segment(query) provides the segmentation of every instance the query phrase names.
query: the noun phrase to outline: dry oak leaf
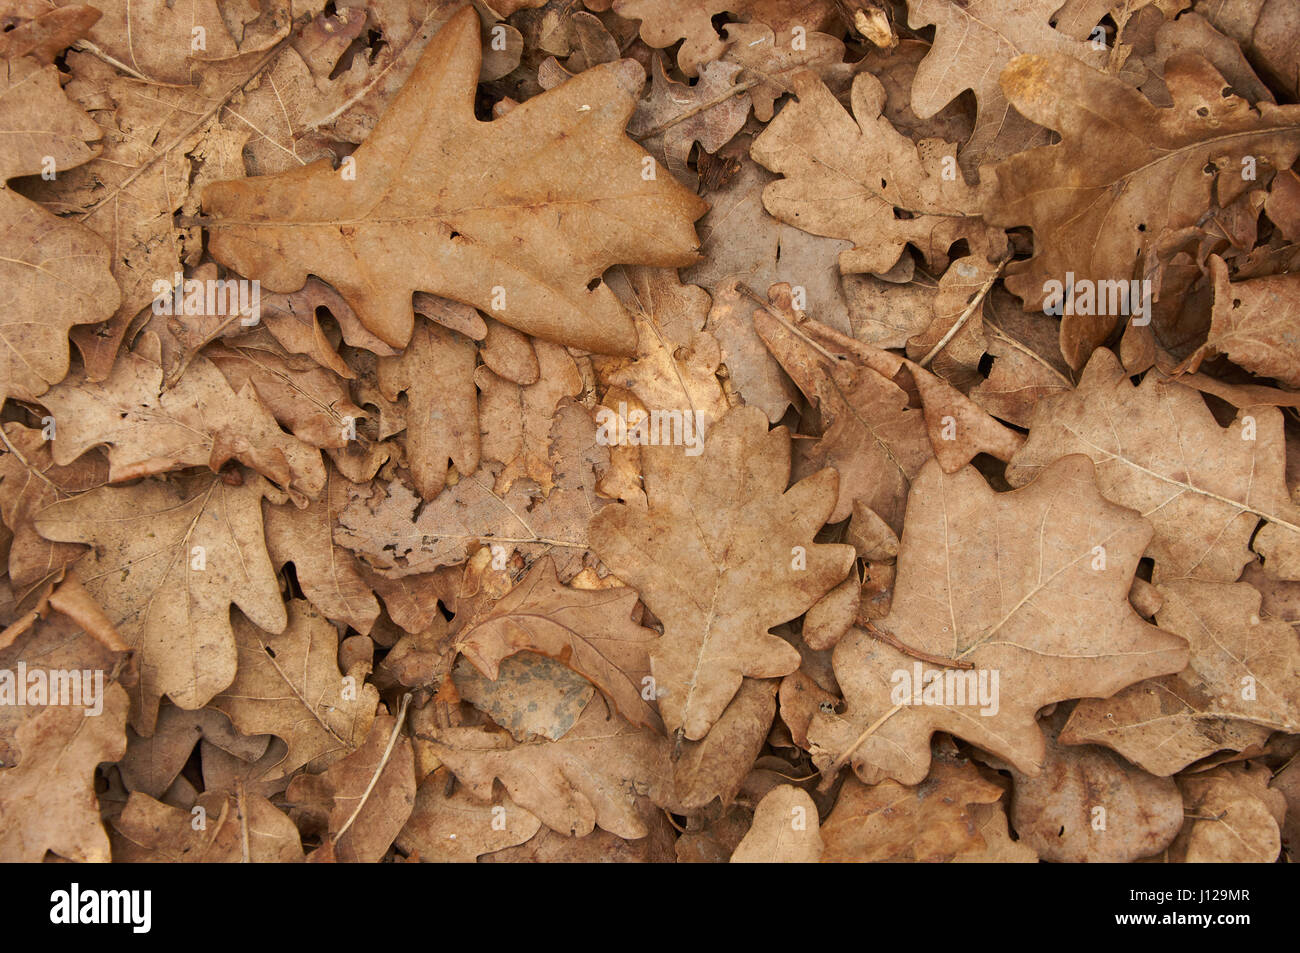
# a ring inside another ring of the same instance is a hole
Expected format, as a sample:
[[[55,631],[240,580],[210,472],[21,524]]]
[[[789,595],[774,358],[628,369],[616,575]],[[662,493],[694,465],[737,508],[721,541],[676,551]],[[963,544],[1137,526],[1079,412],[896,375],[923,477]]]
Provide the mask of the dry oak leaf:
[[[1058,743],[1057,735],[1070,711],[1062,705],[1043,723],[1049,740],[1042,773],[1032,778],[1012,769],[1014,785],[1010,816],[1020,840],[1046,861],[1068,863],[1127,863],[1162,852],[1184,826],[1182,797],[1172,779],[1151,776],[1107,750],[1092,746],[1068,747]]]
[[[541,821],[503,794],[490,801],[480,801],[462,786],[456,785],[450,772],[444,767],[432,772],[419,784],[412,813],[396,840],[397,847],[407,854],[417,853],[422,862],[443,863],[472,863],[481,855],[521,844],[533,837],[541,827]]]
[[[184,85],[196,83],[204,62],[231,58],[242,52],[231,32],[216,0],[100,0],[97,7],[104,15],[90,30],[89,37],[98,47],[138,77],[159,85]],[[203,38],[201,47],[195,45],[199,36]],[[251,3],[246,9],[257,10]],[[287,15],[283,27],[288,28]]]
[[[1178,578],[1158,587],[1164,603],[1155,616],[1158,626],[1189,641],[1191,661],[1184,671],[1130,686],[1109,699],[1088,699],[1079,703],[1061,736],[1066,744],[1092,743],[1106,745],[1152,774],[1169,775],[1223,748],[1238,750],[1260,739],[1259,732],[1242,723],[1290,733],[1300,733],[1300,644],[1290,623],[1262,614],[1260,593],[1247,583],[1213,583]]]
[[[425,319],[416,323],[409,345],[398,355],[379,359],[377,366],[377,384],[384,399],[396,403],[403,392],[407,397],[405,451],[415,489],[426,501],[435,498],[446,486],[449,459],[463,477],[475,472],[480,462],[480,429],[478,399],[474,379],[477,352],[473,340]]]
[[[0,58],[16,58],[27,54],[44,64],[49,64],[70,45],[84,36],[86,32],[102,15],[101,11],[87,5],[80,5],[49,9],[35,3],[8,3],[4,12],[6,30],[0,40]]]
[[[918,784],[929,771],[929,737],[936,731],[946,731],[1010,762],[1019,771],[1034,777],[1042,767],[1046,743],[1034,719],[1038,710],[1051,702],[1086,696],[1105,697],[1140,679],[1182,670],[1189,658],[1185,641],[1142,621],[1127,600],[1138,561],[1151,537],[1151,525],[1135,513],[1105,500],[1097,491],[1091,461],[1074,454],[1057,461],[1028,486],[1009,493],[995,493],[972,466],[946,476],[936,462],[927,463],[910,491],[891,611],[877,626],[890,641],[876,640],[864,630],[854,629],[835,646],[835,673],[848,706],[843,715],[816,714],[808,731],[815,763],[831,776],[849,760],[865,782],[891,777],[905,784]]]
[[[757,83],[750,91],[756,118],[764,123],[770,121],[774,113],[775,100],[784,94],[794,92],[791,80],[795,73],[805,69],[813,70],[825,81],[844,86],[852,73],[853,66],[844,63],[845,45],[839,38],[823,33],[804,34],[800,49],[794,49],[794,35],[784,34],[778,38],[766,24],[756,22],[726,24],[723,29],[728,45],[723,61],[743,66],[742,80]]]
[[[200,740],[204,740],[231,755],[250,762],[256,761],[264,755],[272,739],[269,735],[244,736],[235,729],[226,715],[210,707],[189,711],[172,705],[162,705],[153,736],[145,739],[129,729],[127,752],[117,764],[127,791],[143,793],[155,798],[162,798],[182,771]]]
[[[370,583],[359,571],[355,555],[334,542],[334,532],[338,515],[349,501],[349,484],[332,465],[327,465],[325,485],[319,497],[303,508],[285,504],[268,506],[265,510],[265,529],[267,550],[276,568],[292,561],[302,594],[327,618],[345,623],[363,635],[368,635],[381,612]]]
[[[762,204],[776,218],[814,234],[851,240],[856,247],[839,255],[841,273],[887,273],[897,265],[906,245],[912,243],[935,271],[947,269],[949,247],[964,238],[974,247],[985,247],[987,229],[980,215],[978,192],[960,176],[945,177],[943,158],[954,155],[956,147],[935,138],[916,143],[896,130],[883,115],[885,89],[872,74],[859,74],[853,82],[851,116],[816,75],[807,70],[792,79],[798,100],[787,104],[753,143],[750,156],[763,166],[786,177],[765,188]]]
[[[0,162],[0,221],[4,227],[0,245],[0,281],[9,291],[5,316],[0,322],[0,395],[31,400],[65,377],[69,364],[68,332],[74,325],[106,320],[117,309],[122,296],[109,268],[109,248],[99,236],[79,223],[58,219],[5,184],[11,178],[51,171],[56,175],[90,160],[95,153],[86,143],[101,137],[100,129],[84,112],[70,102],[59,87],[59,68],[26,58],[0,60],[0,130],[6,142]]]
[[[36,518],[36,529],[47,539],[91,544],[92,548],[77,566],[85,584],[139,660],[140,679],[132,691],[132,725],[142,736],[152,736],[160,698],[165,694],[182,708],[200,708],[233,682],[236,670],[236,645],[230,622],[231,603],[266,631],[282,631],[287,621],[276,577],[264,544],[261,500],[275,490],[259,477],[247,472],[241,485],[233,486],[216,476],[173,483],[146,481],[125,488],[102,487],[47,507]]]
[[[851,775],[841,788],[834,807],[820,829],[825,848],[822,859],[826,862],[950,862],[961,854],[985,848],[975,809],[998,802],[1003,794],[1002,788],[983,777],[976,766],[959,758],[936,756],[933,770],[919,779],[917,786],[905,786],[889,779],[869,787]]]
[[[41,400],[54,416],[56,429],[51,451],[56,465],[68,466],[90,448],[106,444],[110,466],[109,481],[116,483],[192,466],[208,466],[215,472],[232,459],[239,460],[279,485],[299,502],[318,496],[325,483],[325,470],[319,450],[284,432],[248,383],[236,393],[218,368],[203,355],[196,355],[174,388],[164,389],[162,365],[138,352],[122,353],[108,378],[98,383],[69,380],[52,388]]]
[[[684,39],[677,56],[678,67],[689,77],[694,77],[702,64],[718,59],[728,47],[713,24],[713,16],[725,13],[734,14],[742,20],[764,24],[779,35],[791,35],[796,26],[810,33],[831,25],[835,19],[833,0],[613,0],[613,9],[619,16],[640,21],[640,36],[652,48],[666,48]]]
[[[856,359],[829,360],[787,322],[779,321],[765,309],[753,312],[753,325],[765,345],[820,414],[823,430],[817,442],[801,441],[796,459],[796,474],[812,473],[824,467],[834,467],[840,476],[837,502],[827,521],[836,523],[851,516],[856,499],[880,516],[896,534],[901,528],[909,484],[933,455],[921,409],[909,406],[910,396],[893,381]],[[773,307],[793,316],[785,296],[786,308],[779,300]]]
[[[545,556],[534,564],[527,575],[504,597],[457,629],[455,647],[490,679],[496,679],[501,660],[518,652],[529,651],[560,660],[600,689],[630,723],[663,729],[654,708],[642,696],[644,680],[650,673],[649,651],[658,634],[634,622],[631,616],[638,594],[626,587],[587,591],[560,585],[551,559]]]
[[[1007,467],[1006,477],[1011,486],[1022,486],[1063,454],[1083,453],[1096,463],[1098,487],[1107,499],[1142,513],[1156,528],[1149,555],[1155,560],[1154,582],[1185,576],[1210,581],[1234,582],[1253,557],[1249,545],[1266,557],[1265,568],[1275,576],[1300,580],[1300,508],[1291,501],[1286,484],[1283,416],[1277,408],[1260,406],[1243,409],[1229,427],[1220,427],[1198,390],[1150,373],[1136,387],[1111,351],[1099,348],[1086,366],[1076,390],[1043,400],[1032,413],[1028,440]],[[1255,536],[1260,519],[1267,521]]]
[[[1287,169],[1300,153],[1300,106],[1251,105],[1234,95],[1222,95],[1227,83],[1207,62],[1193,54],[1176,54],[1164,66],[1174,106],[1160,109],[1122,81],[1067,57],[1021,56],[1002,73],[1001,84],[1013,104],[1024,114],[1061,134],[1061,142],[1015,155],[990,169],[985,216],[999,226],[1033,226],[1035,255],[1007,267],[1006,287],[1024,300],[1026,309],[1040,309],[1049,295],[1048,281],[1065,283],[1070,272],[1081,289],[1081,281],[1124,283],[1153,274],[1156,241],[1168,232],[1195,226],[1207,209],[1228,203],[1252,184],[1242,179],[1243,159],[1252,156],[1262,168]],[[1061,324],[1061,350],[1072,367],[1083,368],[1090,354],[1108,338],[1119,319],[1110,307],[1106,315],[1065,314]]]
[[[379,863],[402,830],[413,810],[416,794],[415,758],[410,737],[401,732],[406,705],[404,700],[398,718],[385,714],[375,717],[363,745],[319,774],[302,774],[291,781],[285,795],[300,826],[325,832],[324,843],[308,858],[315,862]]]
[[[499,495],[507,495],[516,480],[527,478],[545,495],[555,487],[555,466],[551,452],[551,434],[557,409],[565,399],[579,397],[583,388],[583,378],[574,359],[564,347],[539,339],[531,345],[538,367],[537,380],[524,386],[502,376],[485,364],[475,372],[474,379],[479,391],[479,418],[483,458],[504,464],[496,473],[493,489]],[[512,334],[517,333],[494,322],[495,326]],[[461,470],[463,476],[473,471]]]
[[[33,526],[33,519],[40,510],[54,502],[105,484],[108,479],[107,461],[98,453],[85,454],[66,467],[54,465],[51,452],[51,441],[45,440],[44,431],[26,428],[16,421],[3,424],[5,450],[0,452],[0,515],[13,535],[8,554],[9,583],[19,590],[47,577],[78,557],[83,550],[81,546],[43,540]]]
[[[962,3],[945,0],[910,0],[908,23],[914,29],[934,24],[935,41],[917,70],[912,84],[911,109],[923,120],[935,115],[966,89],[974,91],[978,114],[972,136],[963,148],[962,167],[973,169],[979,162],[996,160],[1047,141],[1046,132],[1013,110],[997,81],[1004,67],[1020,54],[1053,54],[1073,58],[1099,68],[1106,64],[1107,52],[1057,30],[1053,16],[1062,6],[1062,0],[972,0]]]
[[[793,672],[800,665],[798,652],[768,630],[799,615],[844,578],[853,562],[852,547],[812,541],[835,507],[838,480],[834,470],[824,470],[789,488],[791,441],[784,427],[769,433],[766,416],[756,408],[737,407],[713,425],[701,456],[687,456],[682,446],[642,446],[646,508],[622,504],[607,507],[590,522],[591,547],[618,577],[633,587],[664,626],[664,635],[651,651],[651,667],[666,728],[693,741],[704,737],[739,689],[744,676],[773,679]]]
[[[208,791],[198,797],[195,806],[204,810],[205,823],[201,829],[194,829],[195,813],[157,800],[147,794],[132,792],[122,812],[113,821],[113,861],[120,863],[300,863],[304,858],[299,832],[291,819],[263,796],[251,792],[237,796]]]
[[[0,652],[0,670],[8,676],[0,690],[0,757],[5,758],[0,771],[0,862],[40,863],[49,851],[69,861],[107,863],[110,858],[110,843],[101,823],[95,784],[97,764],[118,761],[126,751],[127,694],[114,676],[115,655],[66,615],[56,613],[18,636],[17,641]],[[82,685],[80,704],[32,704],[14,705],[14,691],[31,692],[36,684],[32,679],[38,670],[52,678],[60,671],[81,677],[75,682],[63,681],[63,691]],[[22,661],[28,668],[28,684],[15,685],[14,669]],[[94,700],[88,693],[101,692]],[[93,686],[100,675],[103,683]]]
[[[369,499],[358,494],[340,516],[335,539],[385,575],[396,577],[426,573],[463,562],[479,544],[496,544],[531,559],[550,553],[556,559],[559,578],[566,583],[588,563],[588,520],[606,503],[594,489],[608,466],[610,448],[597,444],[597,429],[591,414],[581,404],[567,403],[557,413],[551,429],[551,458],[556,484],[545,497],[530,481],[516,481],[506,495],[493,492],[494,471],[487,465],[448,488],[421,509],[421,500],[403,483],[395,481]]]
[[[717,375],[722,356],[718,340],[703,329],[712,304],[709,294],[697,286],[681,283],[674,269],[629,268],[621,270],[627,284],[626,294],[634,303],[638,335],[636,360],[618,358],[598,359],[594,362],[599,379],[606,388],[620,387],[632,392],[647,410],[690,412],[693,430],[683,438],[702,440],[713,422],[722,417],[731,406]]]
[[[692,222],[706,211],[704,203],[671,180],[641,178],[643,152],[622,132],[642,83],[641,67],[627,61],[601,66],[527,101],[496,122],[482,123],[472,113],[480,58],[477,14],[468,7],[452,18],[428,45],[408,82],[351,160],[352,179],[323,160],[278,175],[212,184],[203,193],[213,257],[278,292],[300,289],[312,272],[330,282],[353,308],[365,326],[392,347],[406,346],[414,326],[411,294],[420,289],[489,310],[502,322],[545,339],[607,353],[629,353],[635,345],[632,321],[607,287],[586,288],[608,267],[621,262],[681,266],[694,262],[697,242]]]
[[[1287,809],[1285,795],[1269,787],[1270,773],[1263,765],[1247,763],[1224,765],[1205,772],[1183,775],[1177,779],[1184,801],[1185,813],[1191,816],[1170,848],[1170,860],[1181,863],[1274,863],[1281,850],[1281,828]]]
[[[244,618],[236,618],[234,631],[239,667],[232,684],[212,700],[211,706],[225,713],[239,731],[247,735],[274,734],[286,741],[288,753],[275,769],[272,777],[285,777],[306,764],[318,769],[335,762],[359,748],[373,720],[379,697],[374,686],[364,682],[370,663],[357,661],[345,674],[339,672],[337,632],[334,627],[305,600],[291,600],[288,605],[288,623],[278,635],[270,635]]]
[[[1300,322],[1296,319],[1300,310],[1300,274],[1282,274],[1233,283],[1229,282],[1228,267],[1219,256],[1212,256],[1210,262],[1214,288],[1214,304],[1210,329],[1205,348],[1210,351],[1225,354],[1235,363],[1260,376],[1274,378],[1286,387],[1300,388]]]
[[[784,784],[774,788],[763,797],[755,810],[752,826],[731,855],[730,863],[816,863],[820,861],[823,849],[816,805],[806,791],[793,785]]]
[[[702,260],[681,274],[684,281],[707,288],[717,308],[737,300],[737,279],[760,291],[782,281],[805,289],[807,311],[820,320],[846,333],[850,330],[850,319],[842,292],[837,257],[852,246],[846,241],[810,234],[769,215],[763,205],[764,190],[778,178],[748,158],[752,138],[742,134],[718,155],[735,160],[740,167],[734,176],[714,186],[707,183],[703,195],[712,207],[699,224]],[[774,423],[783,416],[787,395],[767,377],[781,374],[748,326],[748,298],[729,335],[722,327],[715,327],[716,315],[710,316],[709,329],[724,346],[724,360],[738,389],[750,403],[758,401]]]
[[[622,838],[635,839],[646,836],[648,828],[635,809],[635,793],[649,794],[656,802],[663,803],[671,791],[667,741],[656,734],[634,727],[597,702],[588,705],[576,724],[560,740],[516,744],[504,730],[479,727],[448,727],[431,734],[416,735],[478,800],[492,800],[494,779],[500,779],[510,797],[551,829],[570,836],[586,836],[598,826]]]
[[[704,152],[715,154],[744,127],[752,104],[747,85],[737,81],[742,67],[733,63],[715,61],[702,66],[694,86],[669,79],[665,70],[662,54],[655,54],[651,68],[651,90],[639,104],[628,126],[628,133],[655,155],[662,158],[668,171],[685,184],[694,185],[698,180],[697,174],[688,167],[688,159],[695,142],[699,143]]]

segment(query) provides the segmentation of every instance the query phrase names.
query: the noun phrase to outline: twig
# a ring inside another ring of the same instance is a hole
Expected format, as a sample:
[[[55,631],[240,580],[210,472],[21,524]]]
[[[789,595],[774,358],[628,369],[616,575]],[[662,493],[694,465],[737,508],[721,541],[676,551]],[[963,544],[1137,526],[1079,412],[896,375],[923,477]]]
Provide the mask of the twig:
[[[995,269],[956,321],[939,341],[918,363],[922,367],[927,367],[931,360],[940,353],[962,328],[979,306],[999,276],[1004,266],[1010,257],[1000,260]]]
[[[879,628],[869,621],[860,620],[860,622],[872,637],[886,644],[911,657],[943,667],[970,670],[974,668],[973,662],[933,655],[906,645],[897,640],[893,635],[884,630]]]

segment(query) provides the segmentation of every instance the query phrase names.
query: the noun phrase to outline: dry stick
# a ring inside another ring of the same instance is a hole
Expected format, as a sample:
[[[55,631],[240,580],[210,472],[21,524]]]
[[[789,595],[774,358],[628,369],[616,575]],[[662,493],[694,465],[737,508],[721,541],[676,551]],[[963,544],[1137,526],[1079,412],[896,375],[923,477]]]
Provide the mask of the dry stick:
[[[292,38],[292,32],[269,50],[248,76],[234,85],[212,106],[191,123],[163,149],[137,168],[121,183],[103,198],[77,217],[77,221],[83,222],[126,190],[128,186],[166,156],[178,145],[217,114],[233,97],[261,74],[280,54]]]
[[[737,289],[758,304],[770,315],[806,343],[828,359],[837,362],[845,360],[844,356],[833,354],[824,348],[760,297],[747,285],[743,283],[737,283]]]
[[[760,84],[760,80],[751,80],[729,87],[725,93],[706,102],[697,104],[689,110],[677,116],[670,120],[653,127],[639,137],[639,141],[643,141],[661,133],[670,128],[718,105],[735,96],[745,92]]]
[[[249,840],[245,794],[245,786],[242,778],[237,780],[237,802],[240,819],[241,831],[241,863],[251,863],[250,855]]]
[[[869,621],[859,620],[872,637],[911,657],[944,667],[971,670],[975,667],[972,662],[959,659],[954,659],[930,654],[906,645],[897,640],[891,633],[879,628]]]
[[[43,472],[35,468],[26,458],[10,441],[4,431],[4,427],[0,425],[0,439],[8,450],[31,472],[51,487],[61,496],[66,495],[62,488],[49,479]]]
[[[1003,258],[997,265],[995,269],[956,321],[939,341],[918,363],[922,367],[927,367],[931,360],[940,353],[962,328],[979,306],[999,276],[1009,258]]]
[[[144,75],[107,53],[91,41],[83,39],[73,44],[72,48],[84,52],[90,53],[109,65],[139,80],[155,85],[176,87],[175,84],[161,83]]]
[[[408,692],[402,697],[397,717],[385,751],[367,787],[353,812],[335,835],[331,836],[331,842],[337,844],[356,819],[370,796],[390,758],[405,719],[412,693]]]

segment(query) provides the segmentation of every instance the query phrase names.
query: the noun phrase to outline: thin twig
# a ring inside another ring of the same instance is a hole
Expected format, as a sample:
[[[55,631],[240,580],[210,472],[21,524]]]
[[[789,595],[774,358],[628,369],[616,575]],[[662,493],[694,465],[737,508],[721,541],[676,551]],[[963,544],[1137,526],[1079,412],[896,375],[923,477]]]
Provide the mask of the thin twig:
[[[939,341],[918,363],[922,367],[927,367],[931,360],[940,353],[962,328],[979,306],[999,276],[1004,266],[1010,257],[1000,260],[995,269],[956,321]]]

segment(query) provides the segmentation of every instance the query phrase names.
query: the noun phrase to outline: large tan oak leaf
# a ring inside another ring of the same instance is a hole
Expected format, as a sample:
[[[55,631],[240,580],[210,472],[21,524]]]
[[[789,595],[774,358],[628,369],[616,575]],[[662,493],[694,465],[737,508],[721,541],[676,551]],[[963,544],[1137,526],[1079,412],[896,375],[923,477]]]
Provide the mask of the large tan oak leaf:
[[[1254,549],[1265,556],[1265,568],[1275,576],[1300,580],[1300,509],[1290,499],[1287,488],[1283,416],[1276,407],[1246,407],[1229,427],[1220,427],[1198,390],[1151,374],[1135,387],[1110,350],[1097,350],[1083,372],[1077,389],[1039,402],[1030,419],[1030,436],[1005,473],[1012,486],[1024,485],[1062,454],[1083,453],[1097,465],[1098,485],[1106,498],[1144,514],[1156,528],[1150,552],[1155,564],[1155,582],[1185,576],[1209,581],[1234,582],[1251,559],[1252,536],[1261,519],[1268,521],[1254,538]]]
[[[812,541],[835,507],[838,481],[835,471],[827,468],[787,489],[791,463],[790,437],[783,427],[769,433],[766,415],[755,407],[735,408],[712,427],[702,455],[691,457],[679,446],[642,447],[647,508],[622,504],[607,507],[590,522],[590,546],[619,578],[633,586],[664,625],[664,636],[651,651],[651,667],[666,728],[693,741],[704,737],[740,687],[743,676],[775,679],[799,668],[799,652],[768,630],[801,614],[845,577],[855,557],[852,547]]]
[[[1174,104],[1160,109],[1123,82],[1067,57],[1019,56],[1001,75],[1001,85],[1011,103],[1029,118],[1060,133],[1060,143],[1024,151],[991,168],[985,213],[991,223],[1004,226],[1030,225],[1034,229],[1035,255],[1007,267],[1007,288],[1024,299],[1027,310],[1044,306],[1048,281],[1065,282],[1072,271],[1076,281],[1127,281],[1151,274],[1154,243],[1174,230],[1196,226],[1207,209],[1226,205],[1255,183],[1243,178],[1243,159],[1253,157],[1260,168],[1288,169],[1300,153],[1300,106],[1255,105],[1231,94],[1225,80],[1199,56],[1179,52],[1165,63],[1165,76]],[[1091,352],[1109,337],[1118,319],[1109,304],[1105,315],[1065,314],[1061,326],[1061,350],[1072,367],[1081,369]]]
[[[146,481],[125,488],[103,487],[47,507],[36,517],[36,530],[47,539],[91,544],[92,550],[77,567],[86,587],[136,654],[141,676],[132,691],[132,725],[141,736],[153,736],[160,698],[167,694],[180,708],[198,709],[231,684],[236,674],[237,652],[229,614],[233,602],[262,630],[282,632],[288,620],[264,539],[261,500],[275,491],[261,478],[245,470],[243,485],[230,486],[219,477],[199,477],[180,484]]]
[[[1007,760],[1020,772],[1036,777],[1045,759],[1045,740],[1034,719],[1038,709],[1052,702],[1079,697],[1105,697],[1140,679],[1181,670],[1189,660],[1185,641],[1144,622],[1127,601],[1135,570],[1152,533],[1149,523],[1133,512],[1105,500],[1097,491],[1091,461],[1075,454],[1059,460],[1027,488],[996,494],[972,466],[946,476],[935,461],[928,462],[910,490],[891,612],[877,625],[886,641],[853,628],[836,646],[833,667],[848,706],[842,715],[816,714],[808,730],[814,761],[830,775],[848,761],[867,784],[889,777],[905,784],[919,784],[930,770],[930,734],[944,730]],[[986,691],[973,690],[981,678]]]
[[[674,267],[692,264],[698,243],[692,223],[706,211],[705,203],[663,174],[643,179],[645,152],[623,133],[644,81],[640,67],[631,61],[602,65],[520,105],[495,122],[479,122],[473,111],[481,55],[477,14],[468,6],[447,23],[425,50],[412,75],[367,139],[337,172],[324,160],[277,175],[215,183],[203,192],[213,257],[278,292],[300,289],[312,272],[333,284],[371,332],[393,346],[405,346],[413,331],[412,292],[426,290],[482,309],[507,325],[549,340],[605,353],[632,353],[636,343],[632,320],[607,286],[587,287],[614,263],[640,263]]]

